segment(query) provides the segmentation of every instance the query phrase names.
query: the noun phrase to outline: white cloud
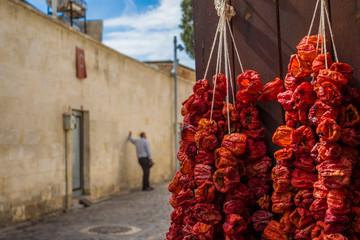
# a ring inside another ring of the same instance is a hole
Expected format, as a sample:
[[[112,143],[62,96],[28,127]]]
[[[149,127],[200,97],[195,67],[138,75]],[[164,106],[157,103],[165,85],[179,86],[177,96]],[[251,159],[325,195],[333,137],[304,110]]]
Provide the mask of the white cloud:
[[[127,15],[131,15],[136,13],[137,10],[136,5],[133,0],[124,0],[125,8],[123,14]]]
[[[143,13],[136,13],[130,14],[126,12],[120,16],[115,18],[104,20],[104,27],[111,30],[110,32],[104,35],[104,39],[103,43],[125,54],[140,60],[143,61],[150,60],[168,60],[173,59],[173,37],[177,36],[179,40],[181,29],[178,27],[181,21],[181,15],[180,0],[161,0],[158,6],[154,7]],[[181,64],[194,68],[194,61],[190,59],[187,55],[182,52],[178,56]],[[133,0],[126,0],[130,7],[133,2]],[[130,9],[137,9],[133,5]]]

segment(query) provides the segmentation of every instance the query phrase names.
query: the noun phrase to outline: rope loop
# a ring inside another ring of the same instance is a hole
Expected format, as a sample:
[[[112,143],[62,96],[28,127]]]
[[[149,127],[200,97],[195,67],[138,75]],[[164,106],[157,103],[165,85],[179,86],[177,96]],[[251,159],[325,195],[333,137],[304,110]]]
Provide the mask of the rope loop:
[[[215,10],[216,8],[217,14],[220,18],[224,13],[225,15],[227,20],[230,21],[232,17],[234,17],[236,14],[234,8],[230,5],[224,0],[214,0]]]

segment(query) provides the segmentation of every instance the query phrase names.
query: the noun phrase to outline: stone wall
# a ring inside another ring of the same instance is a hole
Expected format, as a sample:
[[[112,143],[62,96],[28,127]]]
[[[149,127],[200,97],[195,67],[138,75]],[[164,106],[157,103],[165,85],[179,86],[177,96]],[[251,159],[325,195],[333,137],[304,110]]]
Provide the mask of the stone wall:
[[[66,197],[71,204],[71,132],[64,132],[62,115],[72,109],[83,110],[86,117],[84,128],[86,135],[84,150],[85,191],[90,199],[97,199],[117,193],[141,188],[142,173],[135,154],[135,147],[127,141],[128,131],[132,130],[135,136],[142,131],[146,131],[153,153],[153,158],[156,163],[151,170],[150,182],[155,183],[171,179],[175,171],[174,133],[174,90],[173,78],[166,73],[117,52],[86,35],[35,10],[19,0],[0,0],[0,176],[0,226],[30,219],[66,207]],[[75,52],[76,47],[84,49],[87,74],[87,79],[76,79]],[[179,79],[179,117],[181,101],[190,96],[195,79]],[[67,140],[68,154],[65,153],[65,144]],[[66,182],[69,190],[66,195]]]

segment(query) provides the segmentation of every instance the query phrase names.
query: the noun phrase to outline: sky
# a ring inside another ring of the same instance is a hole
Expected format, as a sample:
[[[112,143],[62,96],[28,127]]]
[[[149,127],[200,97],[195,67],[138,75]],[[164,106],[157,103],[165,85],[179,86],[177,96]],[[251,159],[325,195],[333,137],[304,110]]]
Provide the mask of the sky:
[[[141,61],[153,61],[174,60],[174,47],[173,40],[176,35],[179,44],[184,45],[181,40],[180,35],[182,30],[179,26],[181,22],[181,8],[180,6],[181,0],[86,0],[87,6],[87,11],[86,16],[87,20],[103,20],[103,44],[104,44],[124,54]],[[193,69],[195,68],[195,62],[183,51],[178,51],[178,55],[179,63]],[[47,13],[47,5],[46,0],[25,0],[29,3],[41,11]]]

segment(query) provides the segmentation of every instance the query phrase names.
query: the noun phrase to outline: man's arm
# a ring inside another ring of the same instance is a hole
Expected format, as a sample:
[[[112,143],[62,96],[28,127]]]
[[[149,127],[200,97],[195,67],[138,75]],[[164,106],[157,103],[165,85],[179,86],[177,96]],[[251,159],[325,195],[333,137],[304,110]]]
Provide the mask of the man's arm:
[[[130,140],[134,145],[135,143],[135,139],[132,138],[132,133],[130,130],[129,133],[128,140]]]

